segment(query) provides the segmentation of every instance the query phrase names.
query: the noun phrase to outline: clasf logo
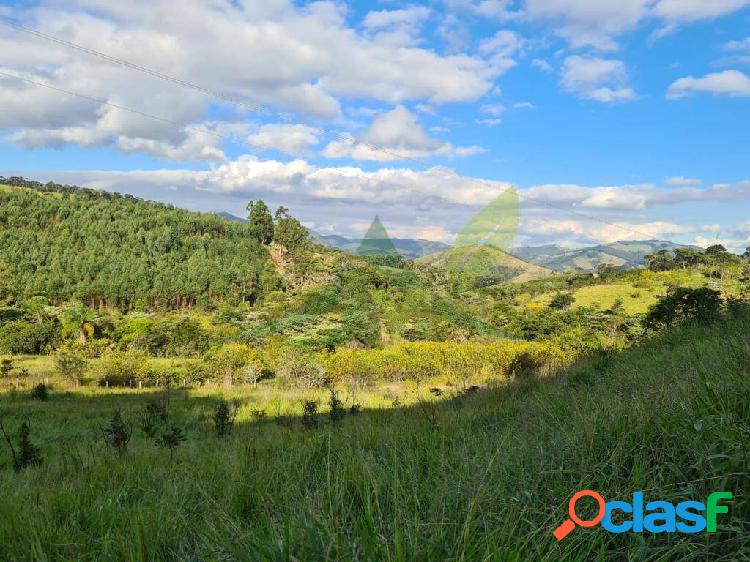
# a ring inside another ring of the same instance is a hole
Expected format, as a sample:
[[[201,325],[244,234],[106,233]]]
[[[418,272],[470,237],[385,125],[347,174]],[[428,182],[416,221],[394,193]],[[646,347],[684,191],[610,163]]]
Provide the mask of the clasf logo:
[[[720,503],[723,500],[732,500],[732,492],[715,492],[709,495],[705,503],[694,501],[684,501],[675,505],[666,501],[652,501],[644,504],[644,496],[642,492],[633,493],[632,502],[620,501],[612,501],[606,502],[600,494],[591,490],[583,490],[576,493],[569,501],[569,518],[552,532],[559,542],[578,526],[588,528],[601,524],[604,529],[612,533],[641,532],[658,533],[696,533],[706,530],[711,534],[717,531],[717,515],[728,513],[729,507]],[[593,498],[598,503],[598,511],[596,516],[589,520],[581,519],[576,512],[576,503],[583,497]],[[619,522],[612,521],[614,514]]]

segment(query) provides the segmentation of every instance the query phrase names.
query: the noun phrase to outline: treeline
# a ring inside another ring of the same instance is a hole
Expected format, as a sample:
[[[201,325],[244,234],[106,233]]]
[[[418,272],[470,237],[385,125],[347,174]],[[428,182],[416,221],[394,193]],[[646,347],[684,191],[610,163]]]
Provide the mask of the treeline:
[[[15,186],[0,189],[0,300],[19,302],[37,295],[44,295],[54,303],[77,299],[92,308],[116,308],[129,311],[137,306],[172,308],[187,308],[200,304],[208,306],[223,302],[254,302],[266,288],[274,288],[278,285],[266,245],[273,239],[275,232],[290,245],[305,243],[308,232],[282,208],[277,213],[276,222],[262,202],[251,205],[251,222],[245,224],[225,219],[214,214],[190,212],[168,205],[145,201],[131,196],[50,183],[42,184],[18,178],[0,178],[0,184]]]
[[[736,264],[750,259],[750,246],[745,251],[741,256],[729,252],[722,244],[715,244],[705,249],[705,251],[695,248],[677,248],[672,251],[662,250],[655,254],[646,256],[646,267],[652,271],[665,271],[703,266],[712,266],[716,267],[729,264]]]

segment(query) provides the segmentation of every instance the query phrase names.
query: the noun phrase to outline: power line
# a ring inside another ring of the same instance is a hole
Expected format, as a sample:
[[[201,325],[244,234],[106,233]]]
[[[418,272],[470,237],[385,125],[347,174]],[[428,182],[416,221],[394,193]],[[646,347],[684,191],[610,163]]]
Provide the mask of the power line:
[[[190,89],[252,111],[260,111],[265,109],[256,104],[252,105],[228,95],[179,78],[96,50],[91,48],[44,33],[34,29],[22,26],[6,18],[1,18],[0,23],[17,30],[48,41],[95,56],[111,63],[155,77]]]
[[[32,79],[0,71],[0,76],[25,82],[36,86],[45,88],[78,98],[97,103],[123,111],[129,112],[144,117],[184,129],[189,129],[204,133],[213,135],[223,140],[226,138],[226,135],[213,131],[190,125],[184,125],[178,122],[162,117],[143,112],[142,111],[111,102],[104,99],[95,97],[64,89],[44,82],[40,82]]]
[[[198,92],[252,111],[271,111],[258,104],[250,105],[236,98],[191,82],[102,52],[88,47],[23,26],[0,16],[0,23],[17,30],[48,41],[97,57],[116,65],[143,73]],[[174,121],[145,113],[96,98],[69,91],[47,84],[16,76],[0,73],[2,75],[11,77],[81,98],[98,102],[119,109],[154,119],[183,128],[190,128],[204,132],[208,132],[193,126],[184,126]],[[332,135],[348,143],[358,144],[376,152],[389,155],[396,160],[407,160],[422,165],[421,161],[416,158],[395,152],[385,147],[379,147],[368,143],[351,135],[328,129],[319,128],[324,132]],[[653,235],[641,231],[547,202],[536,200],[540,204],[554,209],[569,213],[632,233],[649,238]],[[470,181],[474,181],[486,185],[488,181],[477,178],[466,178]],[[223,135],[212,133],[223,139]]]

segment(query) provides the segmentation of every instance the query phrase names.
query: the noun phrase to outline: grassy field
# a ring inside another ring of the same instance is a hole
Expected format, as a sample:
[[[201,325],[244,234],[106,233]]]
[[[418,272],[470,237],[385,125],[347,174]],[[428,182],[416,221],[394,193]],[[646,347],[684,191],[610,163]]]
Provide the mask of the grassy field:
[[[446,386],[443,397],[399,385],[359,391],[363,411],[333,423],[322,408],[317,429],[303,429],[299,416],[307,391],[287,391],[266,383],[253,387],[170,392],[169,417],[188,437],[173,455],[157,447],[140,431],[139,418],[147,400],[164,394],[148,391],[103,389],[92,386],[52,392],[49,402],[31,401],[25,392],[3,392],[0,407],[5,427],[14,432],[23,419],[30,422],[32,439],[45,457],[42,466],[14,473],[6,449],[0,459],[0,561],[94,560],[394,560],[511,560],[750,560],[750,502],[747,497],[750,450],[750,314],[744,313],[711,327],[688,326],[612,357],[576,365],[560,377],[498,381],[475,392],[458,395]],[[576,531],[559,544],[550,533],[565,518],[568,498],[583,487],[599,491],[606,499],[628,499],[633,491],[644,490],[649,499],[704,501],[711,491],[733,491],[734,498],[715,535],[608,535],[600,528]],[[101,429],[118,408],[134,430],[127,454],[120,456],[105,446]],[[243,403],[231,437],[215,437],[211,417],[221,396]]]
[[[617,300],[622,301],[625,313],[629,315],[646,313],[659,297],[665,295],[670,287],[681,287],[694,288],[710,286],[720,290],[725,296],[738,297],[740,293],[740,286],[737,280],[738,272],[726,271],[727,275],[724,279],[709,279],[698,269],[659,272],[655,273],[645,270],[638,271],[636,277],[628,282],[608,282],[582,287],[573,291],[574,307],[598,307],[603,310],[611,308]],[[547,292],[526,301],[521,298],[520,303],[534,307],[547,307],[558,292]]]

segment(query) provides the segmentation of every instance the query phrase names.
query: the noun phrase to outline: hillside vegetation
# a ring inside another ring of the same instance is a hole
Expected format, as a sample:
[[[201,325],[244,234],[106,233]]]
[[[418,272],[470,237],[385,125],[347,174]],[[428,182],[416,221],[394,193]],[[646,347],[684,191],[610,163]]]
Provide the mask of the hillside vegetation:
[[[230,300],[238,302],[256,300],[261,293],[263,266],[269,258],[268,253],[243,224],[226,220],[212,214],[199,214],[118,194],[49,184],[45,185],[23,182],[23,186],[6,187],[0,191],[0,270],[5,275],[0,281],[0,297],[23,299],[38,295],[60,302],[75,298],[93,307],[103,306],[130,309],[141,303],[177,307]]]
[[[456,394],[440,380],[430,381],[446,390],[442,398],[396,386],[385,395],[403,407],[384,409],[383,390],[359,391],[358,400],[372,408],[341,414],[341,406],[293,418],[286,411],[302,412],[298,399],[326,399],[318,392],[274,394],[237,390],[158,393],[84,391],[54,392],[46,403],[11,394],[0,395],[0,409],[6,429],[30,420],[31,438],[44,460],[40,466],[17,473],[9,469],[10,455],[0,456],[0,559],[5,560],[375,560],[530,560],[549,561],[620,560],[626,552],[643,560],[741,560],[748,550],[750,512],[747,465],[750,421],[750,313],[736,306],[712,326],[686,325],[620,354],[578,364],[559,377],[497,379],[484,390]],[[734,498],[717,534],[607,535],[601,528],[577,530],[560,544],[551,532],[567,515],[567,500],[583,488],[595,489],[607,499],[628,499],[634,491],[645,490],[648,500],[703,500],[715,490],[732,491]],[[186,440],[173,451],[155,446],[140,426],[150,398],[165,402],[169,422],[182,429]],[[117,409],[132,429],[131,441],[122,455],[107,447],[101,433]],[[217,438],[212,418],[221,397],[240,400],[232,435]]]

